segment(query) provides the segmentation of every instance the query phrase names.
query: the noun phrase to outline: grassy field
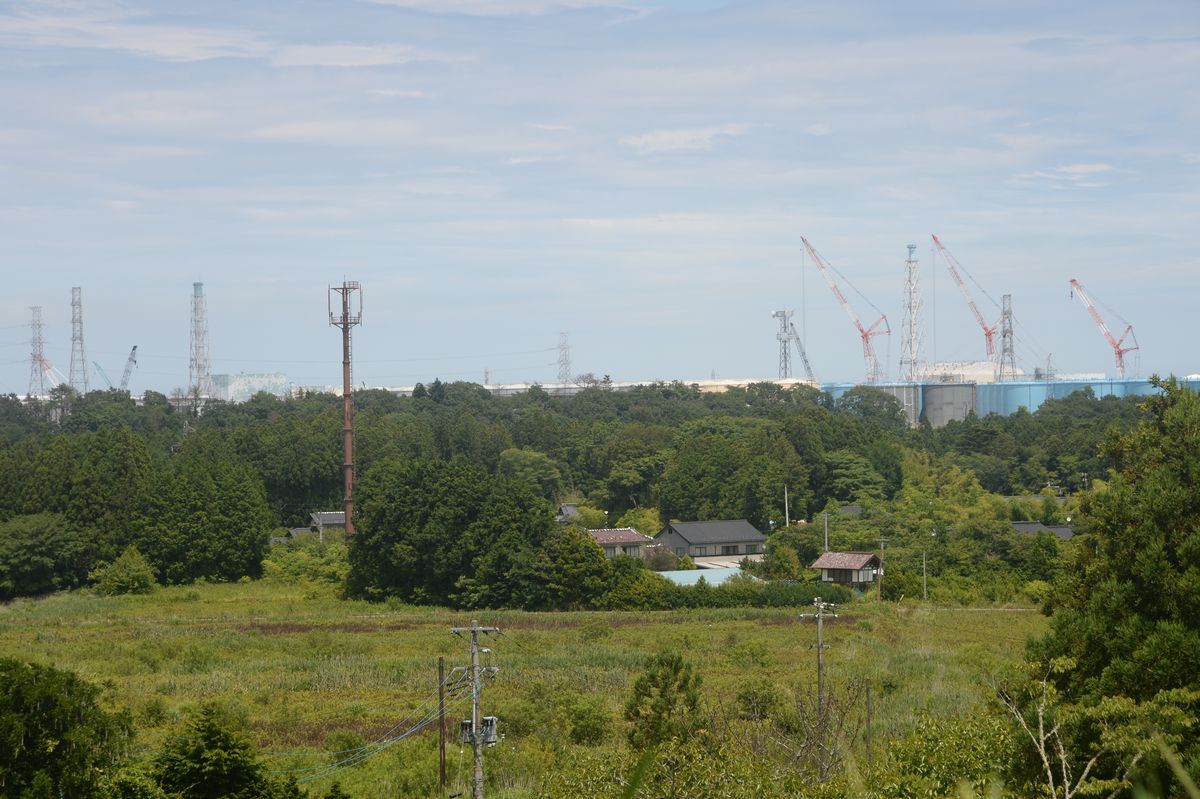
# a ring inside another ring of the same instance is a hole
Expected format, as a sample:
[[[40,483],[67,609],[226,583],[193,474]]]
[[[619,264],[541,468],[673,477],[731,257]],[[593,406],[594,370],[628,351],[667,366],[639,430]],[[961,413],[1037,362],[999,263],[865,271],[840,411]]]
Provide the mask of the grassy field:
[[[799,620],[800,610],[758,609],[625,613],[460,612],[338,600],[330,588],[262,582],[163,588],[148,596],[103,598],[80,592],[0,605],[0,655],[49,663],[111,686],[108,701],[135,713],[143,756],[149,757],[178,729],[187,708],[207,699],[226,703],[243,711],[264,754],[275,771],[294,771],[319,796],[336,777],[354,797],[437,796],[436,734],[428,733],[402,741],[364,762],[326,775],[316,769],[339,759],[329,753],[374,740],[410,714],[428,709],[437,687],[437,658],[444,655],[448,669],[468,663],[466,643],[448,630],[476,619],[507,634],[490,639],[490,662],[501,670],[484,692],[485,713],[499,716],[506,739],[487,753],[494,797],[529,797],[545,771],[574,746],[566,736],[573,701],[587,701],[611,722],[604,746],[622,745],[621,707],[648,653],[680,651],[703,677],[702,695],[708,708],[730,708],[738,689],[751,680],[765,677],[787,691],[807,692],[815,681],[815,624]],[[1025,640],[1044,631],[1047,620],[1030,608],[954,608],[860,601],[839,609],[840,617],[826,626],[827,671],[834,684],[857,676],[871,680],[875,697],[874,736],[883,750],[888,739],[909,731],[922,711],[941,716],[965,712],[985,701],[991,674],[1022,656]],[[454,742],[447,752],[452,784],[461,787],[471,757]],[[451,719],[469,716],[465,695],[448,712]]]

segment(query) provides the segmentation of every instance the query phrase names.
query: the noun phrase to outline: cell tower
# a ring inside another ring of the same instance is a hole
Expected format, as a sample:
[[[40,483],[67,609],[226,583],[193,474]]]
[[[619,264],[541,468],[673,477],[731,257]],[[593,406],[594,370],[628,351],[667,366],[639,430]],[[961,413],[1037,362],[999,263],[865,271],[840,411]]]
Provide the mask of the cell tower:
[[[900,362],[900,371],[903,379],[909,382],[915,382],[922,378],[925,370],[923,355],[925,333],[923,296],[920,284],[920,262],[914,256],[917,244],[907,245],[908,257],[905,263],[904,315]]]
[[[353,536],[355,532],[353,524],[353,487],[354,481],[352,371],[352,328],[362,323],[362,296],[360,284],[356,281],[344,281],[340,287],[330,287],[327,298],[330,325],[338,327],[342,330],[343,344],[343,432],[344,454],[343,472],[344,480],[344,510],[345,532],[347,536]],[[332,300],[334,294],[340,295],[340,314],[334,311]],[[357,291],[357,305],[353,296]]]
[[[1012,303],[1012,294],[1003,294],[1002,298],[1001,335],[1001,349],[997,379],[1001,382],[1016,379],[1016,373]]]
[[[795,311],[779,310],[772,313],[772,318],[779,318],[780,326],[776,336],[779,343],[779,355],[778,376],[784,379],[791,378],[791,367],[790,346],[791,332],[789,328],[790,320]]]
[[[32,306],[30,309],[32,313],[31,327],[30,379],[27,397],[44,397],[48,394],[45,378],[45,364],[43,331],[42,306]]]
[[[80,394],[86,394],[89,388],[87,363],[84,344],[80,287],[73,287],[71,291],[72,323],[72,349],[69,373],[69,385]]]
[[[202,282],[194,282],[191,304],[191,345],[189,363],[189,394],[196,399],[210,397],[212,392],[211,364],[207,340],[207,325],[206,302]]]
[[[570,355],[570,346],[568,342],[568,332],[560,332],[560,336],[558,346],[558,376],[557,380],[560,385],[565,385],[570,383],[572,379],[572,373]]]

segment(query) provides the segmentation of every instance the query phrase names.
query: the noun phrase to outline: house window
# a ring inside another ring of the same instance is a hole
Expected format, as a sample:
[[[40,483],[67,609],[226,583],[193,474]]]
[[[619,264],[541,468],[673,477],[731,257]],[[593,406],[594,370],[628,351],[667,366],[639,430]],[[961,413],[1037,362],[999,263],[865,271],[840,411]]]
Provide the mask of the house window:
[[[748,543],[745,550],[746,554],[758,554],[761,548],[759,544],[753,543]]]
[[[738,554],[738,545],[723,545],[721,548],[721,555],[734,555]]]
[[[696,546],[695,549],[695,556],[703,556],[707,555],[707,546]]]
[[[677,557],[684,557],[686,554],[686,548],[679,547],[674,549],[674,552]]]
[[[615,554],[615,547],[604,547],[606,556],[612,558]]]
[[[629,546],[623,546],[622,548],[623,554],[630,556],[638,556],[640,553],[640,545],[631,545]]]

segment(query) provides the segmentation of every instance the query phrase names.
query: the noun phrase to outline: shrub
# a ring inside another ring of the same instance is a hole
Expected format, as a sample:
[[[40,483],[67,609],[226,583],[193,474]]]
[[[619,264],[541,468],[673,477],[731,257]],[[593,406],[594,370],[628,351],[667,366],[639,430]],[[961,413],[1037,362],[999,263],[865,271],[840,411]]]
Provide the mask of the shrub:
[[[93,589],[101,595],[108,596],[131,594],[148,594],[157,586],[154,568],[134,545],[130,545],[118,558],[93,570],[89,575],[89,579],[94,583]]]

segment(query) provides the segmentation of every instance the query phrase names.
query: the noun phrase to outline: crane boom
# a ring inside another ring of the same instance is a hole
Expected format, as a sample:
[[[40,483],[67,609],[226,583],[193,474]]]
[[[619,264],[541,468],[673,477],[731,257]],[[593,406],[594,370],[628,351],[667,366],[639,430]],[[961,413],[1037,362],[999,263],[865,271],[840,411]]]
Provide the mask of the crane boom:
[[[132,348],[126,363],[123,375],[120,384],[121,390],[127,390],[133,369],[137,365],[136,356],[138,347],[135,344]]]
[[[985,338],[986,352],[989,359],[995,359],[995,344],[994,340],[997,329],[996,323],[989,327],[969,291],[959,272],[959,264],[944,246],[936,235],[932,235],[932,239],[938,251],[943,257],[951,276],[963,295],[978,324],[984,333]]]
[[[113,389],[113,385],[107,374],[98,362],[92,361],[93,367],[96,373],[102,377],[109,389]]]
[[[797,350],[806,374],[808,380],[814,383],[817,382],[812,369],[801,339],[793,323],[789,322],[789,329],[790,337],[793,341]]]
[[[1113,350],[1118,374],[1121,378],[1125,377],[1124,354],[1139,349],[1132,325],[1127,324],[1119,340],[1114,336],[1089,295],[1077,279],[1071,279],[1072,296],[1078,295],[1088,311],[1091,317],[1110,346]],[[1127,347],[1123,346],[1127,338],[1132,338],[1133,346]]]
[[[869,385],[880,381],[880,365],[871,340],[876,335],[890,334],[890,327],[887,322],[886,316],[882,314],[870,327],[864,327],[859,317],[845,297],[832,275],[832,270],[811,245],[806,238],[802,237],[802,241],[806,250],[817,266],[827,284],[858,331],[861,338],[866,366],[866,381]],[[878,329],[882,322],[884,329]]]

